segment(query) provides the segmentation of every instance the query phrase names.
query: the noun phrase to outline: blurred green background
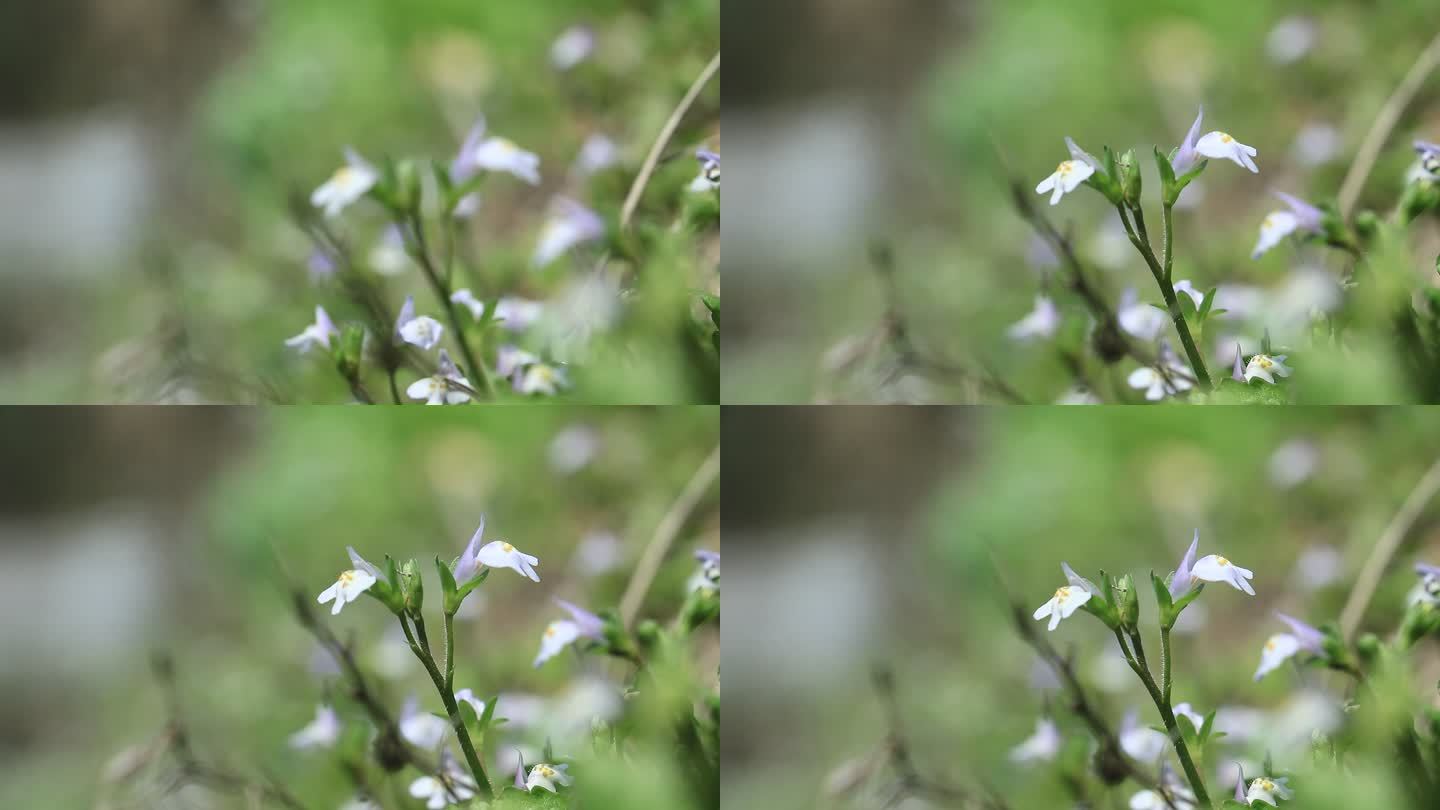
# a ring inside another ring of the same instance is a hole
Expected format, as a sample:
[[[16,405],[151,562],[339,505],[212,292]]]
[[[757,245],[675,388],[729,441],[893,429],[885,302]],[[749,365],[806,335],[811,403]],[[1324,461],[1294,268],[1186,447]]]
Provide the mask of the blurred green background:
[[[732,310],[750,313],[727,338],[725,402],[879,401],[1000,402],[997,393],[974,382],[987,369],[1035,404],[1054,402],[1074,379],[1062,350],[1084,349],[1088,314],[1058,277],[1048,285],[1065,318],[1057,341],[1021,344],[1006,337],[1006,329],[1030,311],[1044,275],[1029,229],[1009,202],[1007,171],[1031,191],[1065,157],[1066,134],[1092,153],[1136,146],[1144,170],[1146,202],[1157,243],[1159,212],[1151,145],[1173,149],[1203,104],[1206,130],[1223,129],[1258,150],[1259,175],[1213,160],[1191,209],[1176,211],[1176,280],[1189,279],[1201,290],[1225,283],[1282,291],[1296,269],[1309,266],[1338,279],[1344,263],[1315,246],[1298,250],[1288,242],[1253,262],[1249,256],[1265,213],[1282,207],[1269,193],[1277,189],[1313,200],[1333,199],[1360,143],[1384,101],[1437,31],[1435,0],[1254,2],[979,0],[910,15],[907,28],[861,54],[880,79],[824,61],[841,34],[825,27],[795,47],[820,60],[812,72],[832,76],[826,95],[850,102],[857,145],[842,157],[819,135],[814,146],[839,172],[795,161],[795,171],[812,169],[815,198],[858,188],[853,217],[813,231],[808,251],[792,253],[784,275],[757,262]],[[1290,337],[1288,349],[1302,362],[1289,387],[1296,401],[1384,403],[1413,399],[1400,376],[1403,365],[1382,340],[1357,339],[1347,355],[1308,350],[1309,341]],[[1137,288],[1142,302],[1160,302],[1155,283],[1104,198],[1085,188],[1051,208],[1035,197],[1077,247],[1114,304],[1126,286]],[[1440,80],[1431,78],[1398,122],[1358,203],[1387,213],[1398,198],[1414,138],[1440,138]],[[906,316],[913,341],[934,359],[968,368],[969,375],[894,374],[894,353],[878,351],[856,361],[857,344],[876,332],[891,300]],[[1412,228],[1409,272],[1415,285],[1431,284],[1440,234],[1428,219]],[[1217,346],[1228,333],[1258,344],[1260,328],[1219,328],[1201,340],[1213,373],[1229,367],[1234,345]],[[893,246],[896,270],[893,300],[870,267],[868,247],[876,241]],[[1123,384],[1132,361],[1107,374],[1097,361],[1088,370],[1098,387],[1139,398]],[[857,3],[852,15],[881,25],[890,3]],[[815,101],[818,93],[793,86],[789,106]],[[791,78],[808,70],[804,61],[775,59]]]
[[[598,256],[594,246],[538,272],[528,266],[553,196],[573,196],[614,225],[625,193],[664,121],[720,45],[717,0],[582,0],[494,3],[445,0],[144,1],[122,16],[91,0],[25,1],[4,12],[6,48],[31,78],[12,104],[0,107],[1,178],[64,180],[59,167],[86,157],[33,146],[91,134],[105,149],[85,167],[88,191],[81,206],[59,207],[25,233],[26,215],[44,202],[0,197],[15,232],[0,239],[11,326],[0,331],[0,383],[9,401],[346,401],[346,387],[326,362],[287,350],[282,340],[299,333],[322,302],[338,320],[356,317],[334,284],[313,285],[306,264],[312,250],[287,210],[291,198],[306,198],[342,164],[341,148],[349,144],[371,158],[434,158],[447,165],[479,114],[496,133],[541,156],[541,187],[498,176],[484,186],[482,208],[463,229],[457,287],[469,287],[486,300],[502,294],[537,300],[562,299]],[[641,261],[611,263],[627,275],[629,315],[594,346],[594,360],[572,371],[579,399],[600,403],[715,402],[715,357],[707,352],[709,320],[697,293],[718,293],[718,210],[695,219],[695,207],[716,209],[713,198],[685,191],[698,169],[692,153],[703,144],[718,149],[718,80],[701,97],[673,138],[634,218],[632,245]],[[342,229],[360,260],[369,260],[385,225],[380,207],[366,201],[347,213]],[[587,26],[596,36],[592,55],[568,71],[551,65],[551,43],[574,26]],[[581,146],[592,134],[610,138],[617,150],[614,166],[586,178],[573,170]],[[439,308],[415,268],[383,281],[393,308],[413,292],[422,314]],[[126,215],[128,226],[108,232],[104,224]]]
[[[1397,790],[1389,747],[1371,742],[1347,774],[1313,772],[1305,745],[1314,729],[1329,729],[1352,686],[1345,676],[1289,665],[1253,683],[1264,640],[1286,628],[1272,617],[1277,609],[1315,624],[1335,620],[1378,536],[1440,451],[1440,426],[1432,409],[1404,408],[1163,410],[831,407],[810,410],[814,428],[779,446],[767,435],[774,470],[745,464],[754,431],[737,432],[726,414],[727,476],[756,478],[749,489],[731,486],[726,508],[731,618],[725,661],[729,683],[725,766],[727,807],[883,807],[888,775],[832,797],[822,789],[837,769],[878,751],[889,729],[869,676],[876,664],[894,671],[907,741],[922,773],[943,782],[993,790],[1014,808],[1070,806],[1076,801],[1052,765],[1014,765],[1008,757],[1049,707],[1066,737],[1063,759],[1083,771],[1090,741],[1013,627],[1006,608],[1007,584],[1030,614],[1065,583],[1059,564],[1066,560],[1083,576],[1169,574],[1199,528],[1200,554],[1219,553],[1254,571],[1255,597],[1212,584],[1184,617],[1175,637],[1175,701],[1220,714],[1231,734],[1203,766],[1214,795],[1227,796],[1234,785],[1211,774],[1238,760],[1256,777],[1268,747],[1278,768],[1299,772],[1297,808],[1381,807]],[[1073,653],[1077,669],[1114,728],[1133,707],[1144,725],[1159,724],[1158,714],[1101,623],[1078,613],[1047,637],[1064,653]],[[1389,565],[1360,627],[1385,636],[1396,627],[1415,579],[1411,563],[1440,561],[1440,503],[1429,503]],[[1440,648],[1432,639],[1416,651],[1413,685],[1416,705],[1439,706]],[[1142,628],[1156,666],[1159,644],[1151,589],[1141,585]],[[1124,807],[1137,789],[1129,783],[1107,795],[1090,787],[1096,807]],[[785,424],[774,408],[751,421]],[[864,464],[835,464],[836,456],[866,459]]]
[[[351,544],[371,560],[417,557],[425,575],[432,634],[439,634],[438,582],[429,561],[457,557],[484,513],[488,539],[503,539],[540,558],[538,585],[503,570],[489,578],[457,621],[457,684],[486,697],[502,693],[497,714],[515,721],[486,745],[483,754],[498,785],[512,777],[494,764],[519,746],[533,764],[550,734],[558,754],[578,757],[591,807],[692,807],[670,732],[634,716],[627,759],[590,759],[589,720],[578,735],[564,724],[595,707],[593,678],[621,684],[629,668],[568,653],[532,669],[542,630],[562,614],[556,596],[597,610],[615,607],[656,525],[718,442],[718,412],[712,408],[550,408],[396,412],[303,409],[261,414],[239,409],[169,412],[152,409],[86,409],[55,416],[19,408],[0,414],[0,446],[32,471],[0,515],[0,600],[6,616],[0,672],[0,726],[8,730],[0,757],[0,803],[7,807],[248,807],[233,795],[165,792],[174,768],[155,764],[130,781],[106,781],[165,730],[162,692],[148,665],[152,652],[173,656],[191,741],[202,758],[248,774],[271,773],[311,807],[339,807],[354,791],[335,758],[324,751],[291,752],[286,743],[337,686],[315,672],[317,647],[293,617],[282,577],[288,577],[313,599],[350,565],[344,548]],[[432,686],[382,605],[365,598],[323,622],[348,641],[395,713],[409,692],[420,696],[422,710],[444,712]],[[668,622],[683,599],[696,548],[719,548],[718,494],[712,488],[684,524],[638,615]],[[696,690],[713,688],[719,667],[719,631],[699,633],[692,660]],[[343,700],[336,705],[359,736],[363,722]],[[401,793],[418,774],[407,770],[395,778]]]

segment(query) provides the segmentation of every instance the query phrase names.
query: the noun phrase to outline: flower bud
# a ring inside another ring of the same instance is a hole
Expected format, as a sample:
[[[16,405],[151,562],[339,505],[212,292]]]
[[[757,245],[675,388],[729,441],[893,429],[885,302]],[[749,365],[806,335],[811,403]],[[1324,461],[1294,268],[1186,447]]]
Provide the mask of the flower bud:
[[[1128,573],[1112,581],[1112,586],[1115,607],[1122,627],[1128,631],[1135,631],[1138,627],[1139,611],[1138,596],[1135,590],[1133,577]]]
[[[410,616],[419,616],[423,605],[423,581],[418,570],[418,565],[413,558],[403,563],[398,570],[401,594],[405,610]]]
[[[1142,189],[1142,181],[1141,174],[1133,148],[1121,154],[1116,163],[1117,171],[1117,180],[1120,186],[1124,200],[1131,208],[1139,206]]]
[[[1399,204],[1401,222],[1407,224],[1427,212],[1433,210],[1440,205],[1440,183],[1429,180],[1421,180],[1411,183],[1406,186]]]

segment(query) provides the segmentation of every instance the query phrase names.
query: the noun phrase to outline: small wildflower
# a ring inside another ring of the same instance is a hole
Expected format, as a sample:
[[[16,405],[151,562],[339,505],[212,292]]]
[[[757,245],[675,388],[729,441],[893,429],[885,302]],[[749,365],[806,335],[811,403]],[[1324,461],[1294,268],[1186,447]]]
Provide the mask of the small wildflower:
[[[1287,355],[1273,355],[1257,354],[1251,358],[1245,369],[1244,376],[1246,382],[1259,378],[1270,384],[1276,384],[1273,374],[1284,378],[1290,376],[1292,370],[1284,364]]]
[[[315,248],[307,259],[307,268],[311,283],[320,283],[334,276],[338,268],[331,256],[321,249]]]
[[[444,330],[443,326],[433,318],[428,316],[419,316],[408,321],[400,327],[399,333],[403,341],[427,351],[439,344]]]
[[[475,791],[470,785],[469,778],[449,754],[445,752],[442,756],[441,772],[435,776],[423,776],[412,782],[408,790],[412,797],[425,799],[428,810],[438,810],[452,804],[452,797],[456,804],[465,802],[474,797]]]
[[[462,376],[444,348],[439,351],[437,374],[415,381],[406,390],[407,397],[426,400],[426,405],[462,404],[470,400],[470,394],[458,387],[456,383],[467,388],[472,387],[468,379]]]
[[[1037,722],[1035,731],[1031,736],[1012,749],[1009,756],[1011,761],[1021,763],[1052,760],[1058,752],[1063,741],[1058,729],[1051,719],[1042,717]]]
[[[1006,334],[1012,339],[1022,341],[1053,336],[1058,328],[1060,321],[1059,311],[1051,299],[1044,295],[1037,295],[1033,310],[1008,329]]]
[[[1195,152],[1206,157],[1230,160],[1254,173],[1258,173],[1258,168],[1252,159],[1258,153],[1254,148],[1241,143],[1227,133],[1219,131],[1213,131],[1199,138],[1194,147]]]
[[[324,705],[317,707],[315,717],[309,724],[291,736],[289,742],[291,748],[302,750],[314,748],[327,748],[333,746],[339,739],[341,726],[338,716],[331,707]]]
[[[1440,144],[1420,140],[1416,140],[1413,145],[1419,160],[1419,168],[1431,179],[1440,178]]]
[[[1243,383],[1247,381],[1244,374],[1244,367],[1243,352],[1240,344],[1237,340],[1231,379],[1235,381]]]
[[[526,790],[526,777],[523,753],[517,749],[516,752],[518,761],[516,773],[514,781],[514,787],[522,791]]]
[[[321,605],[333,601],[332,615],[338,615],[346,604],[356,601],[362,594],[376,583],[380,577],[380,570],[362,558],[353,548],[348,548],[354,568],[342,572],[337,581],[319,595],[317,600]]]
[[[1119,326],[1126,332],[1138,338],[1146,340],[1154,340],[1164,332],[1169,322],[1168,317],[1163,310],[1150,304],[1139,301],[1137,291],[1132,287],[1128,287],[1122,294],[1121,301],[1117,311]]]
[[[1063,161],[1051,175],[1036,186],[1036,193],[1040,194],[1051,193],[1050,204],[1056,206],[1064,195],[1073,191],[1093,175],[1099,167],[1098,161],[1076,145],[1074,141],[1067,136],[1066,142],[1072,156],[1070,160]]]
[[[565,197],[560,197],[554,202],[552,212],[542,228],[532,260],[532,266],[537,268],[547,266],[576,246],[599,239],[605,235],[605,222],[600,216],[580,203]]]
[[[540,581],[533,567],[539,562],[536,557],[524,554],[507,542],[497,540],[481,545],[486,519],[482,516],[479,526],[452,571],[458,584],[464,584],[479,574],[481,566],[489,566],[495,568],[510,568],[536,582]]]
[[[1193,567],[1198,547],[1198,527],[1194,532],[1192,543],[1188,548],[1172,577],[1169,584],[1169,590],[1172,600],[1177,600],[1189,591],[1193,583]]]
[[[1169,739],[1167,734],[1151,727],[1139,725],[1137,712],[1132,708],[1125,716],[1119,731],[1119,740],[1122,750],[1130,757],[1141,762],[1154,762],[1164,755],[1169,747]]]
[[[720,189],[720,155],[708,149],[702,148],[697,150],[696,157],[700,165],[700,172],[692,181],[688,187],[691,192],[701,192]]]
[[[555,39],[550,48],[550,59],[552,66],[561,71],[567,71],[580,64],[593,53],[596,43],[596,37],[593,29],[585,25],[573,25],[565,30]]]
[[[1127,378],[1127,384],[1132,388],[1145,390],[1147,401],[1158,401],[1166,397],[1190,390],[1193,386],[1189,370],[1166,346],[1162,346],[1158,365],[1154,367],[1141,367],[1132,372]]]
[[[692,592],[705,588],[719,590],[721,569],[720,564],[720,553],[704,549],[695,551],[695,556],[701,567],[691,577],[687,583],[687,592]]]
[[[542,362],[536,362],[526,366],[514,376],[513,387],[516,392],[526,395],[538,394],[548,396],[555,396],[563,389],[569,387],[568,375],[563,367]]]
[[[1286,777],[1273,778],[1262,776],[1251,781],[1249,788],[1244,797],[1246,803],[1252,805],[1257,802],[1278,806],[1278,800],[1288,800],[1293,797],[1293,793],[1288,787]]]
[[[568,766],[564,764],[553,766],[543,763],[539,763],[533,766],[525,783],[525,788],[528,792],[539,788],[554,793],[558,792],[556,786],[569,787],[573,781],[566,771]]]
[[[327,217],[337,217],[345,208],[364,197],[376,185],[380,178],[378,170],[362,158],[354,150],[347,147],[345,153],[347,164],[336,171],[330,179],[315,190],[311,197],[312,206],[323,208]]]
[[[510,378],[527,366],[539,362],[539,356],[510,344],[500,346],[497,352],[495,371],[499,377]]]
[[[317,305],[315,311],[315,322],[309,325],[299,334],[286,340],[285,344],[290,347],[295,348],[301,353],[306,353],[316,346],[322,347],[328,350],[330,346],[330,337],[339,335],[339,331],[322,306]]]
[[[1154,790],[1143,790],[1133,795],[1129,804],[1130,810],[1195,810],[1196,806],[1195,796],[1167,763],[1162,763],[1160,770],[1160,788],[1168,797]]]
[[[580,638],[603,639],[604,622],[600,617],[566,601],[556,599],[557,603],[571,614],[572,619],[552,621],[543,632],[539,651],[533,665],[538,668]]]
[[[1315,45],[1319,33],[1318,26],[1312,18],[1292,14],[1282,19],[1271,29],[1266,38],[1266,52],[1271,61],[1281,65],[1293,63],[1307,54]]]
[[[495,309],[495,320],[508,331],[517,332],[526,330],[540,318],[544,311],[544,306],[542,302],[516,297],[505,297],[498,300]],[[466,287],[452,293],[451,301],[465,306],[476,320],[484,316],[487,304],[480,300]]]
[[[368,254],[369,263],[376,272],[389,276],[400,275],[410,268],[412,260],[406,248],[404,234],[398,225],[392,224],[387,226]]]
[[[1048,629],[1054,631],[1062,619],[1068,618],[1093,596],[1099,593],[1098,587],[1088,580],[1076,574],[1066,563],[1062,562],[1062,569],[1069,584],[1058,589],[1049,601],[1034,612],[1033,619],[1040,620],[1050,617]]]
[[[1245,781],[1243,771],[1243,766],[1236,762],[1237,770],[1237,781],[1235,789],[1234,798],[1237,802],[1248,805],[1245,794]]]
[[[1269,212],[1262,222],[1257,243],[1252,252],[1252,259],[1257,258],[1278,244],[1286,237],[1298,230],[1311,233],[1321,233],[1324,214],[1320,209],[1302,200],[1282,192],[1274,194],[1285,203],[1290,210]]]
[[[1183,702],[1173,706],[1173,712],[1176,717],[1185,716],[1197,731],[1202,728],[1206,717],[1194,710],[1191,704],[1187,702]]]
[[[411,744],[423,749],[432,750],[437,748],[449,730],[449,726],[446,720],[436,715],[420,710],[418,700],[414,695],[410,695],[403,705],[397,724],[402,737]]]
[[[470,704],[475,711],[477,715],[483,715],[486,705],[484,701],[479,699],[469,687],[456,692],[454,696],[457,701]]]
[[[452,179],[457,183],[464,182],[472,177],[480,170],[508,173],[532,185],[540,185],[539,169],[540,159],[537,155],[521,148],[508,139],[494,136],[485,137],[487,123],[482,115],[472,128],[451,168]]]
[[[588,176],[612,167],[618,162],[619,150],[613,140],[601,133],[593,133],[583,142],[576,159],[575,170],[580,177]]]
[[[1275,614],[1291,628],[1291,632],[1272,635],[1266,642],[1263,648],[1261,661],[1253,679],[1259,681],[1267,674],[1282,665],[1286,660],[1303,651],[1317,654],[1321,654],[1324,636],[1319,630],[1299,620],[1284,614]]]
[[[1223,556],[1211,554],[1197,560],[1191,569],[1192,578],[1208,581],[1228,583],[1238,590],[1253,596],[1255,592],[1248,581],[1253,577],[1253,571],[1239,567]]]

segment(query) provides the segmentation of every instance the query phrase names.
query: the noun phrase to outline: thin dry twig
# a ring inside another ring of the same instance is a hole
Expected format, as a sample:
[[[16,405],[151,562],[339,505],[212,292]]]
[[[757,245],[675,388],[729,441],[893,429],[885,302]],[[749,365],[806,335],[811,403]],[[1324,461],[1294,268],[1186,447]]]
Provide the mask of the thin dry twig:
[[[718,444],[692,476],[688,483],[659,522],[627,586],[620,603],[620,616],[625,627],[631,627],[635,617],[669,550],[684,524],[718,476],[720,467],[720,448]]]
[[[693,83],[685,95],[673,110],[657,136],[640,170],[630,188],[622,207],[619,223],[620,230],[627,228],[642,195],[659,162],[660,158],[679,125],[707,84],[719,73],[721,54],[717,52]]]
[[[1343,219],[1348,219],[1364,185],[1378,158],[1380,152],[1400,118],[1430,74],[1440,65],[1440,34],[1437,35],[1422,52],[1382,107],[1362,142],[1341,186],[1338,197],[1339,212]]]
[[[1352,638],[1384,572],[1403,539],[1418,518],[1422,510],[1440,491],[1440,460],[1437,460],[1424,474],[1377,539],[1348,597],[1340,618],[1341,635],[1347,640]]]

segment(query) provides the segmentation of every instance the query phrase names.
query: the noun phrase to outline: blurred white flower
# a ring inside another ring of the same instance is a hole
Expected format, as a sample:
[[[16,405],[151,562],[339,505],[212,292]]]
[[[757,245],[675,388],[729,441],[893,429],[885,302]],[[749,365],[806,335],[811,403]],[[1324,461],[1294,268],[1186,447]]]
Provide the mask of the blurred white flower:
[[[1276,384],[1274,374],[1284,378],[1290,376],[1292,370],[1284,363],[1287,355],[1273,355],[1257,354],[1250,359],[1245,368],[1244,377],[1247,383],[1257,378],[1271,384]]]
[[[1058,752],[1063,741],[1057,727],[1049,718],[1042,717],[1037,722],[1035,731],[1031,736],[1012,749],[1009,756],[1011,761],[1021,763],[1052,760]]]
[[[547,458],[551,469],[563,475],[570,475],[586,467],[595,457],[599,450],[600,442],[599,432],[589,425],[577,424],[568,426],[554,436],[547,446]],[[586,540],[582,540],[582,548]]]
[[[339,331],[322,306],[317,305],[315,311],[315,322],[309,325],[299,334],[286,340],[285,345],[296,349],[303,354],[318,346],[328,350],[330,346],[330,338],[339,335]]]
[[[314,191],[311,197],[311,205],[323,209],[327,217],[337,217],[345,208],[364,197],[376,184],[380,178],[379,172],[352,149],[347,147],[345,151],[346,165],[337,170],[332,177]]]
[[[456,385],[473,388],[467,378],[462,376],[445,349],[441,349],[438,358],[437,374],[413,382],[406,390],[406,395],[412,399],[425,400],[427,405],[462,404],[470,400],[470,394]]]
[[[540,185],[539,165],[541,159],[534,153],[524,150],[508,139],[494,136],[485,137],[487,126],[486,120],[482,115],[469,132],[465,141],[451,168],[451,179],[457,183],[465,182],[480,170],[508,173],[532,185]]]
[[[553,42],[550,48],[550,62],[557,70],[566,71],[578,65],[593,53],[596,43],[596,35],[589,26],[577,24],[565,29]]]
[[[576,159],[575,170],[580,177],[588,176],[612,167],[618,162],[619,152],[617,145],[608,137],[599,133],[593,133],[583,142]]]
[[[1131,709],[1126,713],[1119,732],[1119,740],[1122,750],[1130,757],[1144,763],[1153,763],[1168,752],[1170,745],[1168,734],[1154,728],[1138,725],[1138,711]]]
[[[1283,65],[1292,63],[1304,57],[1314,46],[1318,38],[1318,26],[1312,18],[1297,15],[1283,18],[1271,29],[1266,39],[1266,53],[1272,62]]]
[[[1054,631],[1062,619],[1068,618],[1098,592],[1098,588],[1088,580],[1077,575],[1066,563],[1062,562],[1062,570],[1066,576],[1069,584],[1058,589],[1048,602],[1035,611],[1033,618],[1037,620],[1050,619],[1048,630]]]
[[[539,788],[553,793],[557,792],[557,786],[569,786],[573,783],[566,770],[568,766],[563,764],[552,767],[541,762],[532,767],[526,782],[526,791],[532,791]]]
[[[408,321],[400,327],[399,333],[403,341],[427,351],[439,344],[444,328],[437,320],[428,316],[418,316]]]
[[[338,741],[341,731],[341,726],[338,716],[331,707],[323,705],[317,708],[315,717],[310,724],[290,736],[289,743],[291,748],[302,750],[314,748],[327,748],[332,746]]]
[[[1311,123],[1304,126],[1297,135],[1292,151],[1297,163],[1306,168],[1312,169],[1335,160],[1340,154],[1343,147],[1343,139],[1338,129],[1328,123]]]
[[[411,267],[411,259],[406,250],[403,233],[397,225],[391,224],[385,228],[380,237],[372,247],[368,255],[369,265],[378,273],[389,276],[401,275]]]
[[[623,547],[619,538],[613,533],[606,531],[592,531],[583,536],[575,550],[574,563],[583,576],[591,577],[598,576],[616,569],[623,559]]]
[[[402,737],[411,744],[426,750],[436,750],[449,730],[449,725],[446,720],[436,715],[420,710],[418,699],[412,695],[407,697],[398,720],[398,727]]]
[[[343,570],[336,582],[330,586],[316,598],[321,605],[333,601],[332,615],[338,615],[346,604],[355,601],[379,579],[368,570]]]
[[[1293,439],[1284,443],[1271,454],[1268,464],[1269,478],[1274,485],[1282,489],[1290,489],[1309,479],[1318,467],[1319,459],[1319,450],[1315,443],[1305,439]],[[1323,548],[1308,549],[1306,554],[1323,554]],[[1329,549],[1333,556],[1335,550]],[[1316,557],[1317,562],[1321,559]]]
[[[456,692],[454,696],[457,701],[470,704],[478,716],[484,713],[486,706],[485,702],[479,699],[469,687]]]
[[[474,797],[475,792],[468,776],[447,752],[442,754],[442,763],[441,772],[436,776],[423,776],[413,781],[408,790],[412,797],[425,799],[428,810],[439,810],[453,803],[458,804],[463,803]]]
[[[1144,390],[1147,401],[1156,401],[1192,389],[1193,385],[1189,377],[1190,369],[1182,363],[1169,351],[1161,351],[1160,367],[1142,367],[1135,370],[1127,377],[1127,384],[1132,388]]]
[[[1197,560],[1191,569],[1191,573],[1194,578],[1211,582],[1228,583],[1238,590],[1253,596],[1255,592],[1248,580],[1254,577],[1251,570],[1239,567],[1223,556],[1211,554]]]
[[[1176,717],[1184,716],[1191,722],[1197,731],[1202,728],[1205,719],[1203,715],[1193,709],[1190,703],[1186,702],[1182,702],[1173,706],[1173,711]]]
[[[605,222],[599,215],[583,205],[569,198],[561,197],[554,201],[551,214],[543,226],[531,262],[532,266],[537,268],[547,266],[576,246],[598,240],[605,235]]]
[[[1051,193],[1050,205],[1057,205],[1064,195],[1073,191],[1088,179],[1100,166],[1094,157],[1080,149],[1072,139],[1066,136],[1065,140],[1072,158],[1060,163],[1055,171],[1036,186],[1036,193],[1040,194]]]
[[[1293,793],[1288,787],[1287,778],[1283,777],[1270,778],[1265,776],[1261,776],[1251,781],[1249,788],[1245,795],[1246,803],[1252,805],[1258,801],[1278,807],[1278,800],[1288,800],[1293,797]]]
[[[1025,341],[1037,338],[1047,338],[1053,336],[1060,324],[1060,315],[1058,309],[1050,298],[1042,294],[1036,296],[1033,310],[1007,330],[1007,335],[1014,340]]]

